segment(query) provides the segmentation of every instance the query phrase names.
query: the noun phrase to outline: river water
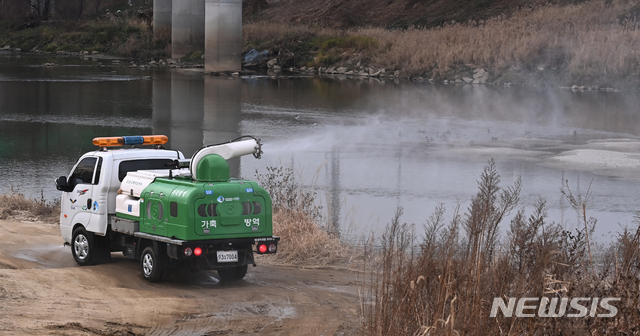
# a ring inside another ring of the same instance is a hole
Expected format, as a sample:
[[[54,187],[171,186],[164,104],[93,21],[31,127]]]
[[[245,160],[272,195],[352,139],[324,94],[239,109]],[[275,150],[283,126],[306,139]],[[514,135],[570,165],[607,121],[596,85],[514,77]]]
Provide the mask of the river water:
[[[575,194],[593,193],[587,214],[598,219],[596,237],[607,242],[623,225],[631,225],[640,201],[640,95],[627,92],[576,92],[554,88],[534,89],[530,87],[452,86],[370,79],[266,76],[214,77],[190,70],[130,68],[128,62],[115,63],[110,59],[28,56],[0,53],[0,192],[20,191],[29,197],[53,199],[60,196],[53,183],[56,177],[67,174],[81,153],[94,149],[90,141],[97,136],[164,134],[170,137],[169,148],[181,150],[188,157],[204,144],[220,143],[242,135],[254,135],[265,142],[262,160],[246,157],[231,165],[235,173],[252,180],[268,166],[292,166],[305,184],[319,192],[325,220],[350,237],[382,230],[399,206],[404,207],[403,221],[416,224],[417,231],[440,202],[446,205],[448,219],[458,203],[464,211],[477,191],[477,179],[490,158],[495,158],[504,187],[523,177],[522,204],[528,211],[539,196],[547,199],[549,219],[570,228],[577,224],[577,217],[560,192],[564,180]]]

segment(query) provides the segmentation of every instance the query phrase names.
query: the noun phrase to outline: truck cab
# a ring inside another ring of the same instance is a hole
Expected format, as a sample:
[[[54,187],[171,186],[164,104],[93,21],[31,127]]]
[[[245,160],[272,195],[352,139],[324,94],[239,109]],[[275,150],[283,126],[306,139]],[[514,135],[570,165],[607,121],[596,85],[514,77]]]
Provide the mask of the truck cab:
[[[120,149],[105,151],[98,150],[84,154],[75,165],[68,176],[59,178],[57,182],[59,190],[63,191],[61,202],[60,227],[62,236],[66,243],[71,243],[72,231],[77,224],[82,224],[86,230],[101,236],[105,236],[107,232],[109,215],[115,215],[116,204],[115,200],[123,180],[130,171],[168,169],[168,166],[178,160],[184,159],[184,155],[178,151],[155,149],[137,149]]]

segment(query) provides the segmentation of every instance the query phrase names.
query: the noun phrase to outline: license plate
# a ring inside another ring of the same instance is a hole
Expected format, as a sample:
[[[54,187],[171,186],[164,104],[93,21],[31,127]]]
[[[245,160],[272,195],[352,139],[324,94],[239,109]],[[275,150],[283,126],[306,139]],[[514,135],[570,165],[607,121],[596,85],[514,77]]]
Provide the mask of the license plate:
[[[233,250],[229,251],[217,251],[217,260],[219,263],[232,262],[238,262],[238,251],[236,250]]]

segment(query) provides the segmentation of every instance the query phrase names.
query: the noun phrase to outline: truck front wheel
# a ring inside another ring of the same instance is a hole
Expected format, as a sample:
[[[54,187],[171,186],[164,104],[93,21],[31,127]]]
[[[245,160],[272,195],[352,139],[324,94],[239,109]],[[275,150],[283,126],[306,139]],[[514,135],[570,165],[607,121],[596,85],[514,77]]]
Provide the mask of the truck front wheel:
[[[143,277],[147,280],[151,282],[156,282],[161,280],[163,276],[163,272],[162,266],[158,257],[154,251],[152,247],[146,247],[143,251],[141,257],[141,268]]]
[[[248,266],[244,265],[245,266],[240,266],[232,268],[220,269],[217,270],[219,276],[223,281],[236,280],[242,279],[246,275]]]
[[[93,264],[93,257],[94,251],[93,236],[87,232],[83,227],[78,227],[73,231],[71,248],[73,256],[75,260],[79,265],[84,266]]]

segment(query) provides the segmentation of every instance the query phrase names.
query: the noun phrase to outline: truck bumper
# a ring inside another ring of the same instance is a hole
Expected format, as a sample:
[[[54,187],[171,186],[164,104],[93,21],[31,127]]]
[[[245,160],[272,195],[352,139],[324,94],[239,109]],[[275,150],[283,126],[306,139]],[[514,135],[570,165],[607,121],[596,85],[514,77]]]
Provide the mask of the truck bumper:
[[[186,241],[179,245],[168,246],[168,253],[170,257],[187,263],[198,270],[212,270],[237,267],[248,265],[256,266],[253,253],[253,245],[266,242],[270,244],[277,244],[280,238],[274,237],[245,238],[229,239],[222,239],[198,241]],[[217,251],[237,251],[237,261],[231,262],[219,262],[217,256]],[[194,252],[196,248],[200,248],[202,252],[198,257]],[[184,253],[190,248],[191,253]]]

